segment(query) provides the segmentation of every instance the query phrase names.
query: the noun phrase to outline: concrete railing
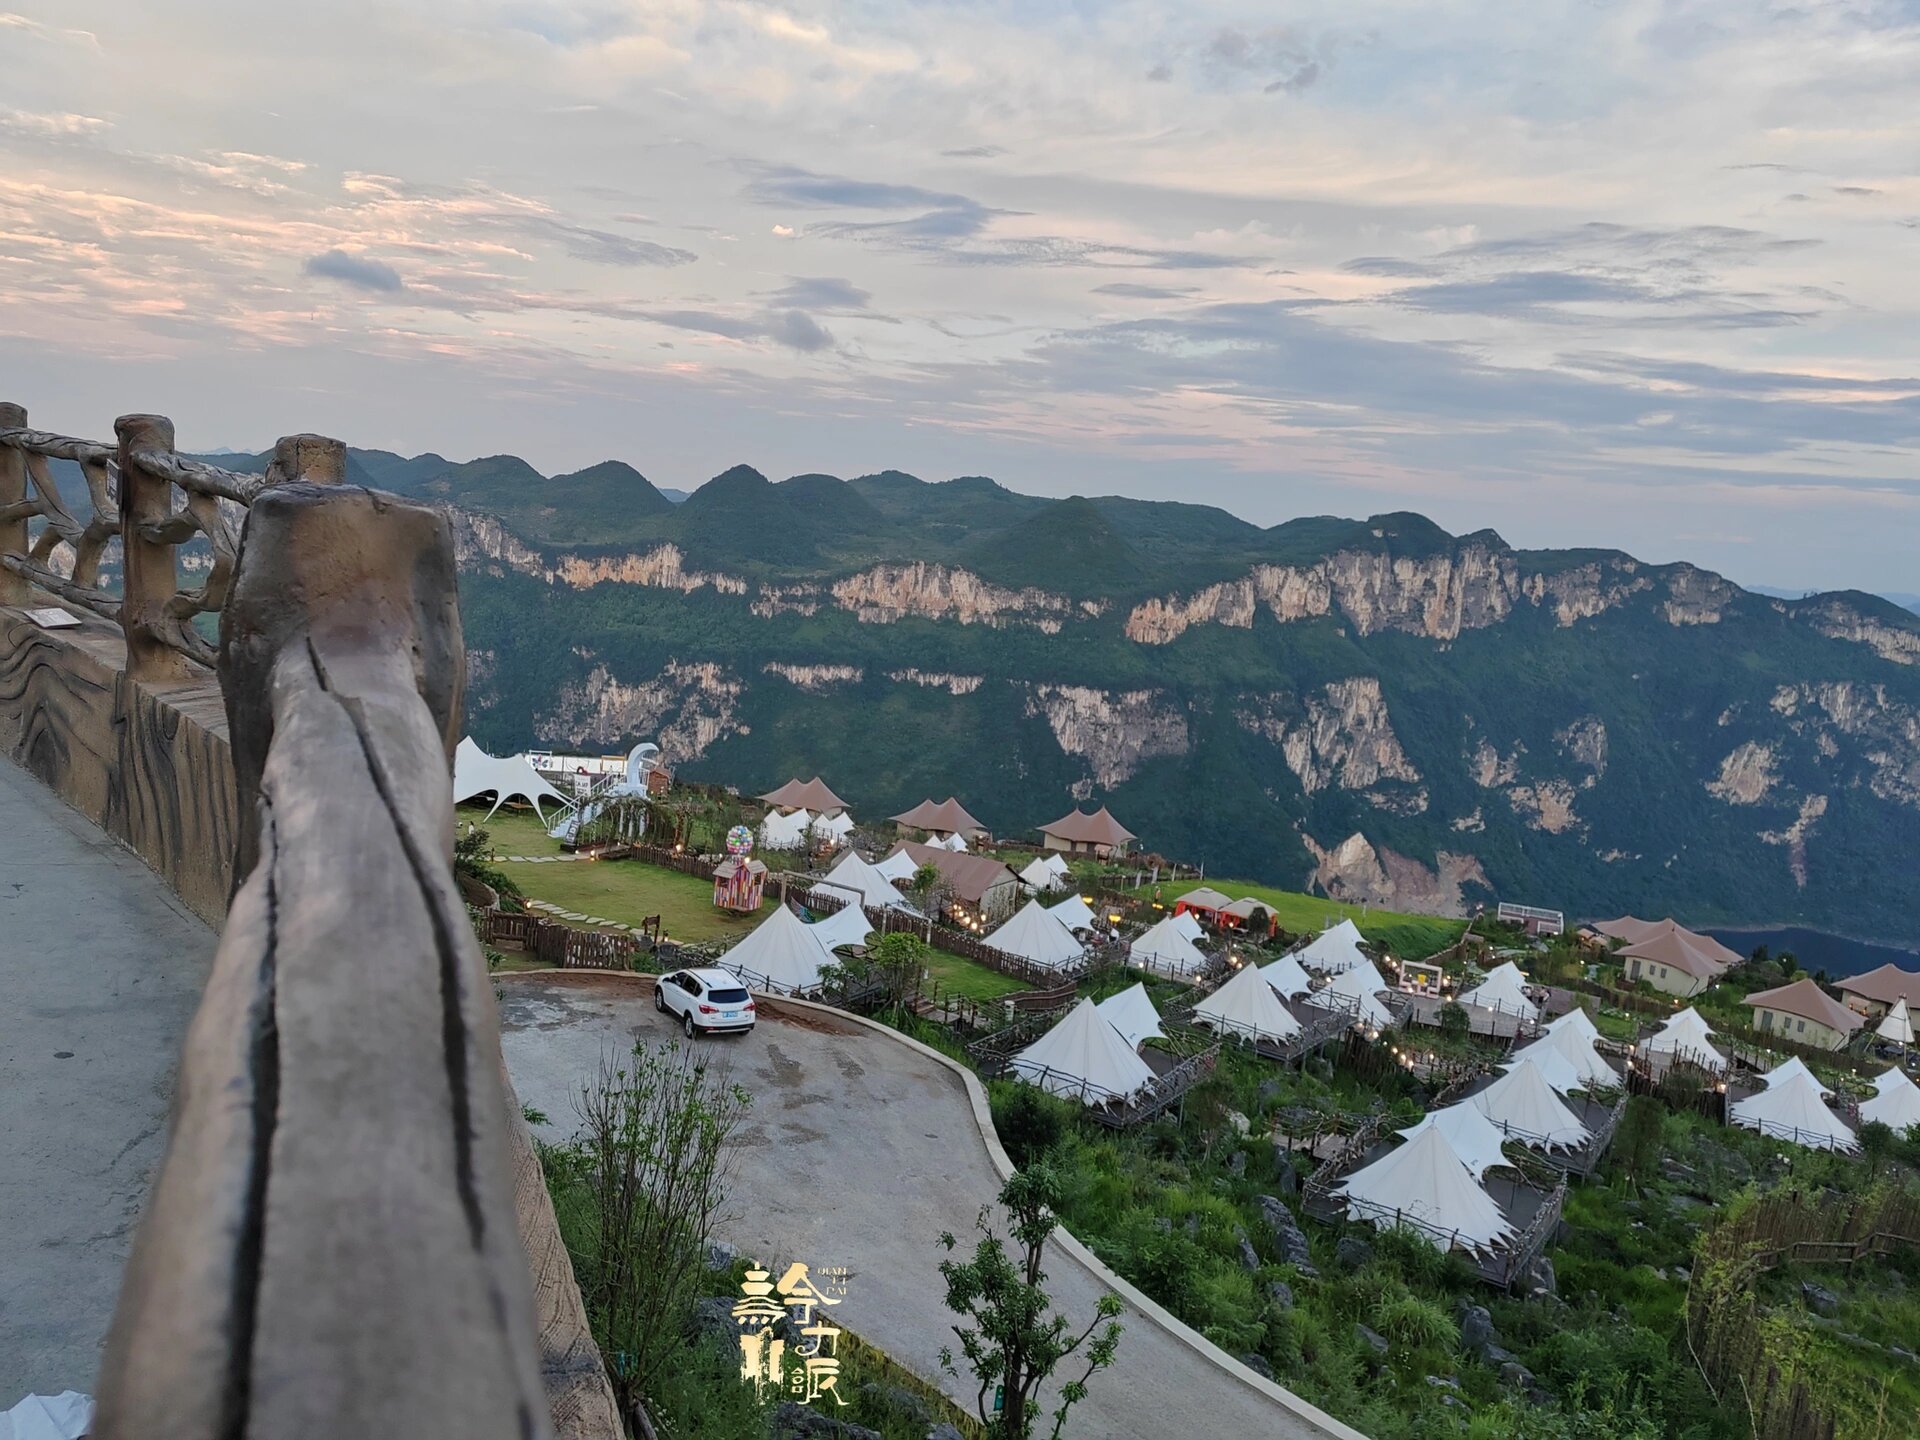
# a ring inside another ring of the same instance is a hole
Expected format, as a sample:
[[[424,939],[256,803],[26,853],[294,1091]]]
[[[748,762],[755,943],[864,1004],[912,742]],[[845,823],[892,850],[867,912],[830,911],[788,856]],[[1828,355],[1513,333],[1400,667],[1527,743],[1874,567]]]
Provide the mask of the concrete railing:
[[[465,677],[450,529],[434,510],[343,484],[344,446],[312,436],[282,440],[265,480],[174,457],[171,424],[154,416],[121,419],[115,448],[27,430],[18,407],[0,407],[0,745],[148,859],[223,934],[182,1057],[169,1144],[136,1238],[102,1364],[95,1436],[193,1440],[347,1434],[514,1440],[556,1433],[610,1440],[621,1432],[563,1257],[502,1067],[492,988],[451,872],[451,764]],[[67,508],[47,461],[79,463],[95,508],[84,523]],[[199,533],[214,553],[204,584],[180,588],[173,548]],[[75,629],[42,629],[26,612],[56,599],[98,618]],[[115,535],[122,544],[122,593],[100,588],[100,564]],[[193,626],[201,613],[219,614],[217,649]]]

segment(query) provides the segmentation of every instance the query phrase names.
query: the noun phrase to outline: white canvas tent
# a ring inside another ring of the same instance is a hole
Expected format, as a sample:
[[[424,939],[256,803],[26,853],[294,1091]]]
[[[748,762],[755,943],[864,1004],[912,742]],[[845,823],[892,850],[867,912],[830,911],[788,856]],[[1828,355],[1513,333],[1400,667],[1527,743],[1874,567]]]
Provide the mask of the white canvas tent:
[[[959,832],[950,833],[945,839],[930,842],[952,852],[959,853],[967,852],[970,848],[965,839]]]
[[[1600,1038],[1601,1033],[1583,1007],[1577,1006],[1545,1024],[1544,1029],[1551,1033],[1563,1030],[1571,1030],[1591,1042]]]
[[[1383,1158],[1350,1175],[1338,1191],[1347,1201],[1348,1219],[1369,1221],[1383,1228],[1411,1221],[1413,1228],[1448,1238],[1452,1247],[1476,1251],[1488,1250],[1513,1237],[1514,1229],[1438,1128],[1428,1128]]]
[[[511,798],[522,799],[532,806],[543,826],[548,822],[539,807],[543,800],[555,802],[557,809],[564,809],[571,802],[537,772],[525,753],[509,757],[494,757],[481,750],[469,736],[459,742],[454,756],[453,801],[458,804],[490,792],[495,795],[495,800],[485,819],[490,820],[500,807]]]
[[[1322,989],[1307,996],[1308,1004],[1330,1009],[1341,1009],[1357,1004],[1358,1020],[1371,1027],[1382,1030],[1393,1026],[1393,1016],[1378,996],[1389,988],[1371,961],[1362,959],[1358,965],[1340,972]]]
[[[885,876],[856,852],[849,850],[823,878],[832,883],[828,892],[839,898],[847,899],[846,888],[858,891],[866,905],[884,908],[894,908],[916,914],[912,906]]]
[[[1576,1148],[1590,1139],[1590,1131],[1557,1095],[1539,1066],[1530,1060],[1519,1060],[1488,1087],[1467,1099],[1509,1137],[1549,1148]]]
[[[1852,1131],[1822,1102],[1819,1086],[1804,1075],[1792,1074],[1754,1095],[1729,1105],[1729,1122],[1810,1148],[1852,1152],[1859,1148]]]
[[[1261,968],[1259,972],[1273,990],[1285,999],[1292,1000],[1309,993],[1312,987],[1311,980],[1294,956],[1284,955]]]
[[[1361,932],[1349,918],[1326,930],[1307,945],[1294,953],[1296,960],[1307,968],[1325,975],[1337,975],[1361,965],[1370,963],[1359,947],[1362,939]]]
[[[1037,899],[1033,899],[987,936],[988,941],[1000,950],[1026,959],[1046,969],[1062,968],[1081,958],[1085,949],[1061,921],[1047,910]]]
[[[1725,1073],[1728,1060],[1709,1044],[1714,1034],[1694,1008],[1688,1007],[1667,1020],[1654,1035],[1648,1038],[1642,1048],[1648,1055],[1666,1055],[1687,1060],[1714,1072]]]
[[[1877,1093],[1860,1105],[1859,1111],[1862,1122],[1878,1121],[1887,1124],[1898,1133],[1904,1134],[1909,1128],[1920,1123],[1920,1089],[1902,1071],[1894,1070],[1879,1079],[1884,1080],[1891,1076],[1891,1083],[1883,1084],[1876,1081]]]
[[[1897,1066],[1885,1071],[1875,1077],[1872,1082],[1877,1094],[1886,1094],[1890,1089],[1897,1088],[1900,1083],[1907,1080],[1903,1070]]]
[[[1771,1089],[1780,1083],[1795,1079],[1801,1079],[1814,1086],[1823,1099],[1833,1098],[1834,1091],[1818,1079],[1799,1057],[1792,1057],[1759,1077],[1763,1088]]]
[[[1175,926],[1171,916],[1159,921],[1131,943],[1128,962],[1157,973],[1180,977],[1193,975],[1204,969],[1208,962],[1207,957]]]
[[[1097,1105],[1130,1098],[1153,1084],[1154,1074],[1120,1032],[1100,1014],[1092,1001],[1083,998],[1073,1010],[1034,1044],[1016,1055],[1009,1067],[1012,1073],[1054,1094],[1080,1099],[1084,1104]]]
[[[816,840],[824,840],[836,845],[842,843],[854,827],[854,822],[844,810],[829,816],[816,817],[810,828]]]
[[[1520,1015],[1530,1019],[1538,1019],[1538,1008],[1525,992],[1526,977],[1515,964],[1509,961],[1494,967],[1480,984],[1458,996],[1459,1004],[1487,1009],[1500,1014]]]
[[[807,811],[800,810],[789,813],[771,812],[762,821],[760,838],[763,849],[784,851],[803,847],[812,819]]]
[[[1558,1029],[1550,1029],[1538,1039],[1515,1052],[1515,1059],[1526,1057],[1539,1059],[1550,1056],[1566,1067],[1574,1082],[1565,1088],[1555,1081],[1555,1088],[1566,1090],[1596,1087],[1617,1087],[1622,1083],[1620,1075],[1609,1065],[1590,1040],[1576,1027],[1564,1026]],[[1550,1068],[1549,1080],[1555,1080]]]
[[[1878,1037],[1903,1046],[1910,1046],[1914,1043],[1915,1035],[1906,999],[1901,996],[1876,1028],[1875,1033]]]
[[[1536,1066],[1556,1094],[1567,1096],[1584,1087],[1580,1075],[1569,1060],[1558,1052],[1551,1049],[1544,1049],[1530,1054],[1516,1053],[1512,1061],[1499,1067],[1503,1072],[1510,1069],[1522,1059]]]
[[[1197,944],[1206,934],[1205,928],[1194,914],[1185,910],[1171,918],[1171,924],[1176,931]]]
[[[909,854],[903,850],[897,850],[874,864],[874,869],[889,881],[911,881],[919,869]]]
[[[1231,1035],[1253,1040],[1283,1041],[1301,1033],[1301,1025],[1285,1008],[1257,968],[1249,964],[1240,969],[1217,990],[1193,1008],[1193,1019],[1222,1035]]]
[[[1460,1102],[1426,1114],[1416,1126],[1397,1132],[1405,1139],[1412,1140],[1428,1129],[1438,1129],[1475,1179],[1480,1180],[1489,1168],[1513,1166],[1502,1150],[1505,1136],[1479,1109],[1466,1102]]]
[[[1047,892],[1064,888],[1064,877],[1049,864],[1047,860],[1058,857],[1035,858],[1019,874],[1019,880],[1029,890],[1035,892]]]
[[[1048,853],[1040,862],[1059,879],[1064,882],[1070,875],[1070,868],[1066,860],[1059,853]]]
[[[1135,1050],[1148,1038],[1165,1038],[1160,1026],[1160,1017],[1147,993],[1144,982],[1140,982],[1099,1002],[1096,1008]]]
[[[874,932],[861,906],[849,903],[838,910],[806,927],[823,947],[830,952],[841,947],[864,945]]]
[[[739,975],[750,986],[777,993],[795,993],[819,986],[821,967],[832,959],[813,928],[800,920],[787,906],[777,904],[768,918],[719,958],[717,965]]]
[[[1074,895],[1048,908],[1049,912],[1071,930],[1089,929],[1095,926],[1097,917],[1081,896]]]

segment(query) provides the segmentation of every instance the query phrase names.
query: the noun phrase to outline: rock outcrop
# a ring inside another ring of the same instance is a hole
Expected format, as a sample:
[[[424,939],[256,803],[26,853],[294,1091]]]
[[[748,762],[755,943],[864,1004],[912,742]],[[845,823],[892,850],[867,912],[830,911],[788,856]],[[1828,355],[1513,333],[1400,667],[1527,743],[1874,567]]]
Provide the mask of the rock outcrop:
[[[668,765],[700,759],[715,742],[729,735],[750,733],[735,717],[744,688],[738,676],[717,663],[670,661],[658,675],[636,684],[616,679],[604,664],[595,665],[583,680],[562,689],[552,710],[535,721],[538,735],[548,743],[610,745],[645,736],[656,740]]]
[[[1466,886],[1490,893],[1492,887],[1478,858],[1441,850],[1432,868],[1385,847],[1376,847],[1362,832],[1356,832],[1329,850],[1305,833],[1301,839],[1316,863],[1306,885],[1338,900],[1378,904],[1402,911],[1456,917],[1467,914]]]
[[[995,626],[1025,624],[1049,634],[1059,633],[1063,618],[1079,609],[1071,599],[1031,587],[1016,590],[994,585],[968,570],[919,561],[903,564],[881,564],[831,585],[832,600],[863,623],[885,623],[913,617]]]
[[[1187,715],[1159,690],[1111,692],[1078,686],[1040,685],[1030,687],[1026,713],[1045,718],[1063,752],[1088,760],[1094,785],[1108,790],[1130,779],[1144,761],[1158,756],[1186,754],[1190,741]]]

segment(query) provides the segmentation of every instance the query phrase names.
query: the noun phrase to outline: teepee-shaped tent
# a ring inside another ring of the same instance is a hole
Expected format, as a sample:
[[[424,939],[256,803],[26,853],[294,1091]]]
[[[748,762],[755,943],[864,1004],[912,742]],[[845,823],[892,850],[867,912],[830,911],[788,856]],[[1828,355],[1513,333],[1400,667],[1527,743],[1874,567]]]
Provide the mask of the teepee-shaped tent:
[[[1197,944],[1206,934],[1205,928],[1192,912],[1182,911],[1171,918],[1171,924],[1174,930]]]
[[[820,938],[785,905],[776,905],[769,917],[719,958],[718,965],[739,975],[750,986],[778,993],[795,993],[819,986],[821,967],[831,960],[830,952],[822,946]]]
[[[1502,1014],[1519,1015],[1529,1019],[1538,1019],[1538,1008],[1525,992],[1526,977],[1515,964],[1506,961],[1490,971],[1479,985],[1459,995],[1458,1002],[1466,1006],[1475,1006]]]
[[[831,815],[817,817],[809,827],[815,839],[839,845],[854,828],[853,819],[843,811]]]
[[[1904,1081],[1910,1082],[1901,1068],[1896,1066],[1881,1073],[1872,1079],[1876,1094],[1884,1094]]]
[[[1326,930],[1307,945],[1294,953],[1296,959],[1305,967],[1325,975],[1337,975],[1360,965],[1370,963],[1359,947],[1362,939],[1361,933],[1351,919],[1344,919],[1336,925]]]
[[[1887,1072],[1892,1082],[1883,1085],[1877,1084],[1877,1093],[1859,1106],[1861,1122],[1879,1121],[1888,1125],[1899,1134],[1920,1123],[1920,1087],[1898,1069]]]
[[[1834,1092],[1831,1086],[1824,1085],[1796,1055],[1765,1073],[1759,1078],[1764,1089],[1771,1089],[1783,1082],[1800,1079],[1812,1085],[1824,1099],[1833,1097]]]
[[[1356,1006],[1359,1020],[1373,1029],[1383,1030],[1392,1027],[1393,1016],[1378,996],[1389,988],[1372,962],[1362,959],[1357,965],[1337,973],[1324,988],[1309,995],[1306,1003],[1330,1009],[1341,1009]]]
[[[1875,1030],[1877,1037],[1905,1046],[1913,1045],[1915,1037],[1914,1029],[1905,996],[1898,999]]]
[[[1070,1013],[1031,1046],[1014,1056],[1010,1072],[1052,1093],[1079,1099],[1085,1104],[1096,1105],[1130,1098],[1154,1083],[1153,1072],[1109,1021],[1101,1016],[1091,1000],[1083,999]]]
[[[1397,1132],[1405,1139],[1412,1140],[1428,1129],[1438,1129],[1476,1180],[1480,1180],[1488,1168],[1511,1167],[1513,1162],[1506,1157],[1502,1148],[1505,1138],[1501,1131],[1477,1108],[1465,1101],[1429,1113],[1415,1126]]]
[[[1725,1072],[1728,1060],[1709,1044],[1714,1034],[1694,1008],[1688,1007],[1667,1020],[1654,1035],[1648,1038],[1642,1048],[1648,1055],[1664,1054],[1702,1066],[1712,1072]]]
[[[1096,1009],[1118,1031],[1131,1047],[1137,1050],[1147,1038],[1165,1038],[1160,1026],[1160,1017],[1147,992],[1143,981],[1098,1002]]]
[[[841,947],[864,945],[874,931],[861,906],[848,904],[840,909],[806,927],[824,949],[830,952]]]
[[[889,881],[911,881],[919,869],[911,856],[905,850],[896,850],[874,864],[874,870]]]
[[[1081,896],[1073,895],[1049,908],[1049,912],[1070,930],[1090,929],[1095,926],[1097,917]]]
[[[1260,968],[1260,973],[1274,991],[1285,999],[1294,999],[1311,992],[1312,982],[1294,956],[1289,954],[1281,957]]]
[[[1538,1039],[1515,1052],[1515,1059],[1529,1057],[1538,1059],[1549,1056],[1567,1066],[1573,1081],[1565,1090],[1620,1086],[1621,1078],[1599,1053],[1591,1041],[1576,1027],[1564,1026],[1558,1029],[1550,1029]],[[1549,1067],[1549,1079],[1554,1081],[1554,1075]],[[1556,1082],[1555,1089],[1564,1088]]]
[[[1452,1247],[1476,1251],[1487,1250],[1513,1237],[1514,1229],[1438,1128],[1427,1128],[1388,1155],[1350,1175],[1337,1192],[1346,1198],[1349,1219],[1370,1221],[1383,1228],[1407,1222],[1431,1236],[1435,1231],[1449,1238]]]
[[[1551,1049],[1544,1049],[1531,1054],[1516,1053],[1514,1060],[1500,1066],[1504,1073],[1522,1060],[1535,1065],[1555,1093],[1562,1096],[1570,1096],[1573,1092],[1584,1088],[1580,1075],[1566,1057]]]
[[[1205,1025],[1222,1035],[1234,1035],[1249,1039],[1283,1041],[1300,1033],[1301,1025],[1285,1008],[1257,968],[1249,964],[1240,969],[1216,991],[1193,1008],[1195,1022]]]
[[[481,750],[470,737],[464,737],[457,746],[454,758],[453,800],[457,804],[490,792],[496,797],[487,817],[488,821],[509,798],[522,798],[535,809],[536,816],[544,826],[547,822],[539,806],[544,799],[563,809],[570,802],[539,774],[524,753],[509,757],[494,757]]]
[[[1081,958],[1085,948],[1060,921],[1034,898],[986,938],[998,949],[1023,958],[1046,969],[1062,968]]]
[[[1524,1058],[1506,1069],[1505,1073],[1488,1087],[1467,1099],[1510,1138],[1546,1148],[1576,1148],[1590,1139],[1590,1131],[1556,1094],[1540,1066]]]
[[[1174,924],[1171,916],[1159,921],[1130,944],[1130,962],[1159,973],[1177,976],[1188,976],[1199,972],[1207,966],[1207,958]]]
[[[1755,1095],[1733,1103],[1728,1110],[1729,1122],[1811,1148],[1853,1152],[1859,1147],[1852,1131],[1823,1103],[1817,1083],[1801,1074],[1793,1074]]]
[[[795,849],[804,845],[812,817],[804,810],[787,813],[771,811],[761,823],[761,844],[764,849],[781,851]]]
[[[850,889],[859,893],[865,905],[880,908],[894,908],[914,913],[911,905],[885,876],[856,852],[849,850],[826,875],[828,892],[839,898],[850,898],[845,892]]]
[[[1584,1008],[1576,1004],[1574,1008],[1546,1023],[1544,1029],[1550,1033],[1562,1030],[1571,1030],[1591,1042],[1601,1038],[1601,1033]]]

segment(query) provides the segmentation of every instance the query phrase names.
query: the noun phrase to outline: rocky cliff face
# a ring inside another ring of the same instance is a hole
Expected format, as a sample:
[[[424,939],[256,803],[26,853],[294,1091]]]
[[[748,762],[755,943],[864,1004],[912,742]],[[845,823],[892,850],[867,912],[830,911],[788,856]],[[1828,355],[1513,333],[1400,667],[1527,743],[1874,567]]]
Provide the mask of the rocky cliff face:
[[[719,740],[751,731],[735,717],[744,688],[738,676],[723,666],[710,662],[681,663],[673,660],[652,678],[634,684],[616,680],[605,665],[594,665],[582,682],[563,688],[551,710],[536,722],[538,737],[549,744],[573,746],[612,746],[636,736],[654,736],[668,765],[700,760]]]
[[[1386,779],[1418,786],[1421,778],[1395,735],[1377,677],[1358,677],[1328,684],[1298,707],[1286,693],[1243,696],[1234,713],[1241,726],[1280,745],[1287,764],[1309,795],[1336,785],[1351,791],[1368,791]],[[1302,708],[1305,714],[1290,721],[1288,713]],[[1417,807],[1424,809],[1424,795],[1420,796]]]
[[[1158,756],[1186,754],[1190,744],[1186,714],[1160,692],[1147,690],[1114,693],[1085,687],[1046,685],[1032,686],[1027,703],[1028,714],[1044,717],[1063,753],[1086,759],[1091,770],[1090,783],[1075,796],[1085,799],[1095,787],[1109,791],[1132,777],[1144,761]]]
[[[1026,624],[1049,634],[1059,633],[1063,619],[1080,609],[1070,599],[1035,588],[1011,589],[990,584],[968,570],[921,562],[899,565],[879,565],[831,585],[832,599],[864,623],[889,623],[909,616],[992,626]]]
[[[1857,607],[1842,599],[1830,598],[1805,606],[1802,612],[1821,634],[1868,646],[1884,659],[1903,665],[1920,665],[1920,633],[1911,628],[1897,627],[1865,614]]]
[[[1358,831],[1328,850],[1306,834],[1302,839],[1316,863],[1305,888],[1316,888],[1334,899],[1357,903],[1370,903],[1416,913],[1458,917],[1469,913],[1469,890],[1482,901],[1493,889],[1478,858],[1441,850],[1431,868],[1388,848],[1377,846]]]

